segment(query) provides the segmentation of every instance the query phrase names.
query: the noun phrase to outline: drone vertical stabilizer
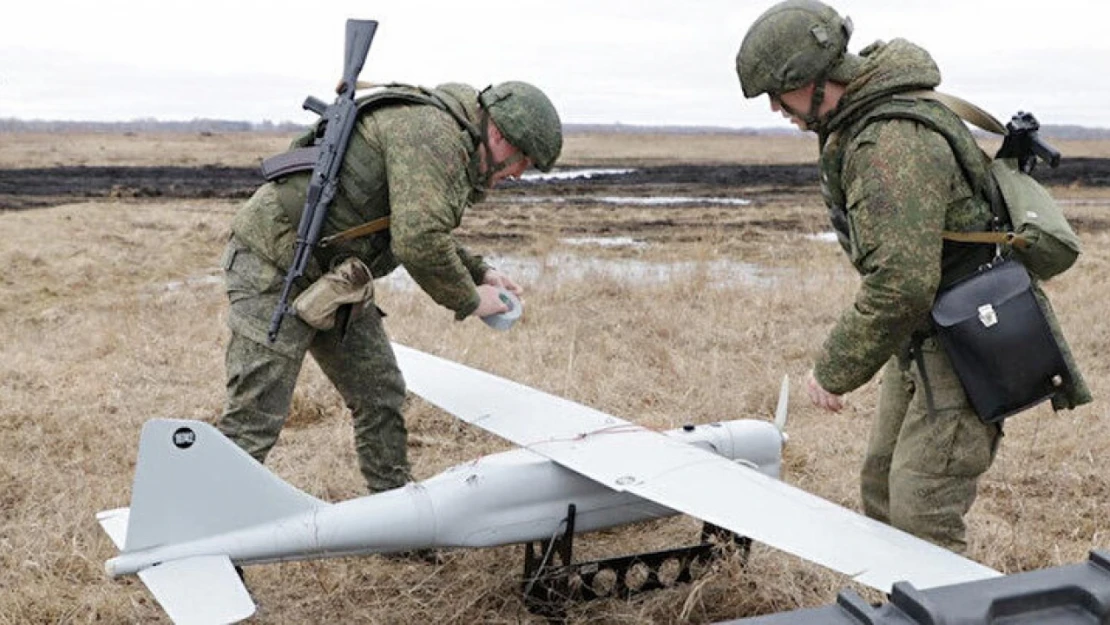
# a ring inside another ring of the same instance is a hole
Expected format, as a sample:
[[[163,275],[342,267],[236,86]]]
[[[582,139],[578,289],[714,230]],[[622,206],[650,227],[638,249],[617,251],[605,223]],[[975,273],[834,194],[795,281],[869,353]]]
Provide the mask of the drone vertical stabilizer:
[[[154,418],[143,426],[130,507],[104,511],[97,515],[98,522],[121,551],[121,558],[151,548],[180,544],[274,520],[327,505],[280,480],[207,423]],[[226,623],[240,620],[253,614],[255,607],[230,558],[226,554],[207,554],[168,559],[142,568],[136,572],[174,623]],[[106,567],[114,575],[113,560]]]
[[[299,513],[326,504],[281,480],[210,425],[202,422],[152,418],[142,429],[125,542],[122,548],[123,553],[171,543],[178,543],[227,532]]]

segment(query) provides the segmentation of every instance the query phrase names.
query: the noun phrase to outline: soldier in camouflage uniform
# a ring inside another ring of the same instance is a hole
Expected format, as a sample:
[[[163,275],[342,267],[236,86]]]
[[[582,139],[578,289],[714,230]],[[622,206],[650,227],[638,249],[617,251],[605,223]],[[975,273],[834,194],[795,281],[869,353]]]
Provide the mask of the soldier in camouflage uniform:
[[[859,387],[883,369],[881,395],[861,474],[862,501],[865,514],[957,552],[966,549],[964,516],[975,499],[978,478],[990,467],[1002,434],[1000,425],[981,421],[974,412],[945,354],[931,335],[930,311],[936,292],[992,259],[993,247],[942,241],[941,231],[988,231],[992,215],[985,184],[988,161],[961,120],[942,104],[906,94],[940,85],[940,72],[927,51],[903,39],[870,45],[857,55],[846,52],[852,22],[816,0],[788,0],[769,8],[748,30],[735,61],[743,92],[748,99],[767,93],[773,110],[819,136],[822,191],[839,241],[863,280],[853,304],[844,310],[822,346],[806,383],[812,403],[831,412],[843,408],[842,395]],[[1076,384],[1053,402],[1071,407],[1090,399],[1073,362],[1069,361]]]
[[[406,430],[401,411],[405,386],[378,309],[372,304],[372,281],[403,265],[422,290],[461,320],[469,316],[482,317],[507,311],[498,291],[500,287],[519,295],[522,289],[514,281],[462,247],[451,237],[465,211],[500,180],[519,175],[531,165],[548,172],[561,152],[562,136],[559,116],[546,94],[526,82],[507,82],[479,91],[463,84],[447,84],[434,89],[390,86],[376,104],[362,107],[342,165],[337,195],[328,212],[323,238],[388,215],[389,230],[317,248],[302,281],[296,284],[291,301],[313,284],[325,287],[314,298],[354,304],[347,323],[335,323],[336,314],[322,321],[302,314],[286,318],[274,343],[268,341],[267,330],[294,252],[296,230],[304,204],[310,172],[285,174],[261,186],[233,218],[231,237],[222,262],[226,275],[231,335],[226,354],[228,400],[217,427],[261,463],[275,443],[289,412],[294,386],[306,352],[310,353],[351,409],[360,468],[371,493],[398,487],[410,479]],[[294,148],[311,141],[309,137],[296,141]]]

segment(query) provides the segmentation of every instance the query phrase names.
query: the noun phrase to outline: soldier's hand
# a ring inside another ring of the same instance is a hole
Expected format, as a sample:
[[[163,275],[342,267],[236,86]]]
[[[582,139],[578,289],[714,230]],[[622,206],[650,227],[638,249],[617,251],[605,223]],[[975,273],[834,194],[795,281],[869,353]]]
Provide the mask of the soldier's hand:
[[[823,388],[816,379],[813,371],[811,369],[806,379],[807,392],[813,404],[821,409],[832,412],[839,412],[844,406],[844,402],[842,396],[831,393]]]
[[[500,299],[500,288],[487,284],[483,284],[476,287],[480,298],[480,302],[473,315],[479,317],[484,317],[508,311],[509,307]]]
[[[485,272],[482,282],[484,284],[504,289],[514,294],[519,298],[523,293],[523,289],[508,276],[496,269],[490,268]]]

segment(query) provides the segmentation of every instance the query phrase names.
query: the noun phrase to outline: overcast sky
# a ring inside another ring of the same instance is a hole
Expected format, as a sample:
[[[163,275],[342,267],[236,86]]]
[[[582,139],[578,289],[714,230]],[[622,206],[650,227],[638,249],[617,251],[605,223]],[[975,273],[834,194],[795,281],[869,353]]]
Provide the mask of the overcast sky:
[[[518,78],[537,84],[552,97],[565,122],[786,128],[787,122],[768,110],[766,98],[744,101],[735,74],[734,57],[748,25],[773,2],[742,0],[541,0],[530,2],[479,0],[189,0],[25,0],[7,3],[0,25],[0,118],[68,120],[192,119],[199,118],[306,123],[314,117],[299,107],[309,93],[330,101],[342,68],[344,22],[347,18],[376,19],[380,24],[361,78],[431,85],[457,80],[477,86]],[[845,0],[832,4],[856,24],[849,50],[854,52],[877,39],[903,37],[928,48],[941,66],[945,90],[972,100],[1004,120],[1019,109],[1032,110],[1043,123],[1110,127],[1110,38],[1100,0],[1007,1],[995,0]]]

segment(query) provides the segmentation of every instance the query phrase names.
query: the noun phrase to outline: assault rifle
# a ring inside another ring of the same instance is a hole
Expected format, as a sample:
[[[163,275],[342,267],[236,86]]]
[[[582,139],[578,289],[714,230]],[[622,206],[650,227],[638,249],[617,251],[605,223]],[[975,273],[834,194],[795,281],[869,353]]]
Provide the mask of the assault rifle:
[[[1061,153],[1038,137],[1040,125],[1032,113],[1019,111],[1006,125],[1007,133],[1003,143],[995,158],[1016,158],[1020,168],[1025,174],[1031,174],[1036,165],[1038,157],[1048,163],[1051,168],[1058,167]]]
[[[321,118],[317,131],[318,136],[322,126],[323,136],[315,142],[318,154],[307,190],[304,208],[299,222],[293,260],[286,273],[282,292],[271,319],[268,335],[269,343],[275,342],[284,316],[292,311],[288,301],[294,282],[304,274],[320,236],[330,204],[336,195],[338,176],[358,111],[354,98],[356,82],[365,61],[377,27],[377,21],[348,19],[346,23],[345,54],[343,76],[336,89],[337,97],[331,106],[311,95],[304,101],[303,107],[319,114]]]

